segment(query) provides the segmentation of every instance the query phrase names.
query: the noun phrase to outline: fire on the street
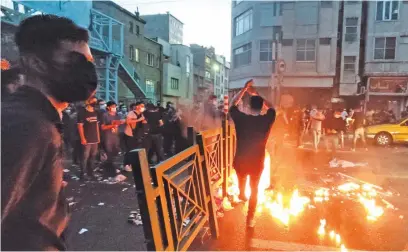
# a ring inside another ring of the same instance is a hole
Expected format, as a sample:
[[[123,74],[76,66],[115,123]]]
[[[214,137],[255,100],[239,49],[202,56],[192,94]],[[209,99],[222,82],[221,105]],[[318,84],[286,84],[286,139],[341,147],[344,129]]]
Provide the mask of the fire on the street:
[[[331,198],[338,197],[352,200],[359,203],[364,207],[367,221],[371,223],[375,222],[384,215],[386,209],[397,209],[389,202],[382,198],[376,196],[380,194],[384,196],[392,196],[392,193],[386,192],[380,187],[366,183],[360,183],[352,181],[348,181],[336,186],[331,185],[326,187],[322,187],[307,196],[303,195],[296,187],[291,193],[272,190],[268,190],[270,183],[270,174],[271,168],[270,156],[267,151],[264,162],[264,169],[262,173],[258,189],[258,198],[257,213],[267,211],[275,220],[287,227],[296,222],[297,217],[301,215],[305,210],[324,206],[323,204],[330,202]],[[320,219],[320,224],[316,229],[316,233],[319,239],[328,241],[342,251],[348,251],[339,231],[333,229],[325,219]],[[229,179],[229,186],[227,192],[233,202],[238,202],[239,188],[236,173],[233,171]],[[251,189],[249,185],[249,180],[247,180],[245,190],[245,195],[248,199],[251,194]],[[231,206],[230,202],[226,197],[223,202],[224,206]],[[402,219],[404,216],[398,216]]]

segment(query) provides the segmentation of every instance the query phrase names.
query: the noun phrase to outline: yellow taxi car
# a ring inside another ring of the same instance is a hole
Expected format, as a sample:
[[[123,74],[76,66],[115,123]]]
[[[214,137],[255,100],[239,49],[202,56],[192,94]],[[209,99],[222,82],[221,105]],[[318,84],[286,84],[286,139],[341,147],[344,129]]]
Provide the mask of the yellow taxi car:
[[[396,123],[384,124],[369,126],[366,129],[366,137],[369,139],[374,139],[375,143],[382,146],[389,145],[393,143],[408,143],[408,118],[404,118]]]

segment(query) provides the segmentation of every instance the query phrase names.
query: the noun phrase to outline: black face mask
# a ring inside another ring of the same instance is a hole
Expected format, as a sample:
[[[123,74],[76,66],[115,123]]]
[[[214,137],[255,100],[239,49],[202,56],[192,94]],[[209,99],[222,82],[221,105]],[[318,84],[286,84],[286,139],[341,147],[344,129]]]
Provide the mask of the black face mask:
[[[71,52],[61,51],[61,53],[53,56],[58,60],[51,60],[49,59],[43,62],[46,69],[41,69],[44,70],[36,73],[44,83],[50,95],[59,101],[72,103],[73,102],[85,101],[93,94],[97,87],[97,78],[96,69],[93,63],[89,62],[83,54],[76,52]]]

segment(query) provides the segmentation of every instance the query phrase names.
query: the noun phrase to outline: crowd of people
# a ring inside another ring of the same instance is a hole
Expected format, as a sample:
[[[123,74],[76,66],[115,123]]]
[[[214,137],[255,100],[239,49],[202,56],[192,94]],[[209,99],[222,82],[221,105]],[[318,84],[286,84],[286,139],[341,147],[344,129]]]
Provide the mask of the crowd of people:
[[[276,142],[282,142],[285,135],[289,138],[296,140],[298,148],[303,148],[305,136],[311,135],[313,140],[313,147],[317,152],[322,139],[324,143],[325,148],[329,150],[331,145],[333,152],[340,148],[345,149],[345,143],[349,137],[353,139],[351,142],[351,150],[355,151],[358,143],[358,139],[361,139],[364,149],[367,149],[365,134],[365,127],[372,125],[386,123],[392,123],[396,122],[396,117],[392,110],[388,111],[384,110],[368,110],[365,114],[360,105],[352,109],[339,108],[335,109],[326,109],[318,108],[315,104],[309,107],[290,109],[281,109],[277,111],[277,117],[274,125],[274,129],[272,133]]]
[[[80,179],[88,180],[94,179],[95,161],[99,159],[106,177],[118,183],[127,178],[122,173],[131,171],[131,166],[126,154],[131,150],[141,148],[145,149],[150,164],[156,164],[184,150],[187,146],[185,135],[182,132],[181,109],[177,110],[172,102],[168,102],[165,108],[158,104],[139,102],[130,104],[129,109],[122,101],[117,104],[113,101],[106,101],[92,97],[83,104],[71,105],[63,111],[64,139],[66,153],[71,155],[73,164],[80,166]],[[118,160],[122,156],[123,162]],[[123,164],[116,166],[118,162]]]

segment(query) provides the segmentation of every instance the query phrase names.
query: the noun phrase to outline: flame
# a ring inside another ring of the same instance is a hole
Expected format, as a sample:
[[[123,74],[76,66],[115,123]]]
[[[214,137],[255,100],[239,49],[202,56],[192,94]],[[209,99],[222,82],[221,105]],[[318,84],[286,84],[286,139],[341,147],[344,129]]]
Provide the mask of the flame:
[[[376,187],[370,184],[360,184],[353,182],[347,182],[336,187],[326,188],[320,188],[315,191],[311,198],[300,195],[299,190],[295,189],[290,193],[270,190],[266,190],[270,185],[270,176],[271,171],[270,162],[271,158],[268,152],[266,152],[264,162],[264,169],[261,175],[258,187],[258,204],[256,210],[257,213],[266,211],[276,220],[285,226],[289,226],[292,221],[304,211],[306,207],[311,208],[315,208],[316,203],[323,204],[331,199],[329,197],[335,197],[340,195],[353,198],[364,206],[367,214],[367,219],[374,222],[384,214],[384,208],[376,204],[375,198],[377,195]],[[328,231],[328,236],[331,242],[342,251],[348,251],[343,242],[339,233],[329,228],[326,219],[320,219],[320,224],[317,230],[318,238],[324,238]],[[238,202],[239,189],[238,180],[235,170],[232,170],[228,182],[228,187],[227,192],[234,202]],[[251,189],[248,177],[245,183],[245,196],[250,199],[251,193]],[[224,207],[228,209],[233,208],[226,197],[222,203]],[[393,205],[387,201],[382,200],[386,208],[394,209]],[[312,197],[314,204],[311,204]],[[404,217],[400,216],[401,220]]]
[[[320,225],[318,230],[318,234],[320,237],[325,235],[325,231],[326,221],[325,219],[321,219],[320,221]]]

